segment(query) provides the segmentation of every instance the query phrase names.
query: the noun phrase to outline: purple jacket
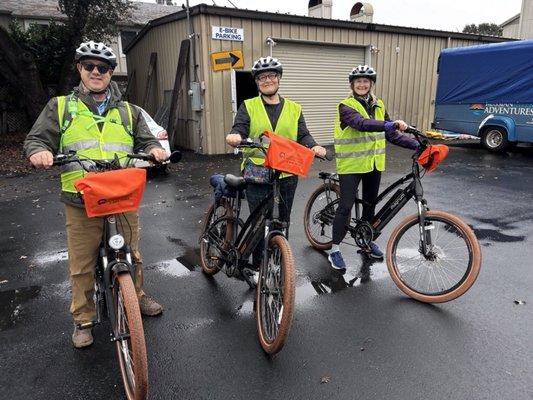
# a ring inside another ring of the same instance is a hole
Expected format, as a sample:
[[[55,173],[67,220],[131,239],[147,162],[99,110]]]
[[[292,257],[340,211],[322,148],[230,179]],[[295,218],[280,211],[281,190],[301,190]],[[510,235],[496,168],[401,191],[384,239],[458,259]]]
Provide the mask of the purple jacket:
[[[386,140],[398,146],[415,150],[419,148],[419,143],[415,140],[401,133],[395,129],[387,113],[385,111],[385,121],[382,121],[369,118],[364,118],[362,115],[352,108],[341,103],[339,107],[341,129],[344,129],[347,125],[357,130],[367,132],[378,132],[385,131],[385,136]]]

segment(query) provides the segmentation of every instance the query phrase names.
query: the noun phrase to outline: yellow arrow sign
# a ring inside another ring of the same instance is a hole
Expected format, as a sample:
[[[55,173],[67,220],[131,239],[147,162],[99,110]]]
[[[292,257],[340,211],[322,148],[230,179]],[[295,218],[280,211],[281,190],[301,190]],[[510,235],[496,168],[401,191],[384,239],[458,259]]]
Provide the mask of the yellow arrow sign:
[[[211,56],[213,71],[217,71],[222,70],[233,68],[244,68],[244,61],[242,51],[238,50],[232,50],[230,51],[225,51],[212,53]]]

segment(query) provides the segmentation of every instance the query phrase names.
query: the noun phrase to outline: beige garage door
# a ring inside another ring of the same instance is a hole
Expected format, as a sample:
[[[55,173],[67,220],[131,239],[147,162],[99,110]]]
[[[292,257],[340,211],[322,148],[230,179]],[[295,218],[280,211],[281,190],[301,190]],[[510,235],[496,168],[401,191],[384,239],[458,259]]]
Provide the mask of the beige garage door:
[[[333,123],[336,105],[350,93],[348,78],[349,73],[353,67],[359,64],[364,64],[365,56],[365,49],[357,47],[332,46],[283,42],[277,44],[273,49],[273,56],[279,59],[283,65],[284,71],[280,89],[280,94],[301,104],[307,125],[311,133],[320,144],[331,144],[333,140]]]

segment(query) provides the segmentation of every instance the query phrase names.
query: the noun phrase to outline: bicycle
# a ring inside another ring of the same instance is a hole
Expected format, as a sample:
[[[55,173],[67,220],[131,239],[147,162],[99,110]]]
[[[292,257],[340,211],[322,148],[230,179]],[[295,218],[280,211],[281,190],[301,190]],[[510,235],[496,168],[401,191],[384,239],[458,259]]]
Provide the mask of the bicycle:
[[[96,319],[90,322],[76,325],[80,329],[89,329],[101,323],[104,318],[108,317],[111,325],[111,342],[115,343],[118,360],[127,400],[143,400],[147,398],[148,384],[148,371],[145,338],[138,300],[133,281],[134,271],[134,266],[132,262],[131,249],[120,232],[118,223],[121,211],[117,209],[116,213],[103,215],[104,223],[104,231],[99,250],[98,262],[95,268],[95,283],[93,299],[96,307]],[[155,162],[153,155],[139,154],[128,154],[126,164],[122,167],[118,158],[112,161],[82,158],[72,152],[68,154],[60,154],[54,157],[54,166],[64,166],[70,163],[77,163],[87,172],[99,172],[96,176],[105,174],[109,171],[124,169],[130,166],[132,160],[137,159]],[[101,199],[97,202],[101,205],[115,201],[120,201],[120,197],[115,197],[111,200]],[[174,152],[169,159],[173,162],[177,162],[181,157],[180,152]],[[89,217],[91,216],[87,199],[84,195],[86,209]]]
[[[256,323],[259,341],[264,351],[271,356],[278,353],[283,347],[291,326],[294,308],[295,284],[295,270],[292,252],[287,239],[288,224],[280,220],[278,207],[272,205],[282,202],[278,180],[282,171],[272,169],[271,180],[272,190],[244,222],[240,217],[242,200],[247,183],[244,178],[228,174],[224,175],[224,182],[235,192],[231,195],[226,195],[216,200],[209,208],[206,215],[202,233],[199,239],[202,270],[207,275],[212,276],[223,270],[228,277],[242,276],[251,288],[256,290]],[[262,256],[257,283],[252,281],[253,272],[247,261],[256,247],[262,244]],[[236,147],[257,149],[266,154],[267,148],[261,144],[246,140]]]
[[[364,252],[369,250],[369,243],[380,236],[384,228],[411,198],[417,204],[417,213],[407,216],[394,228],[388,241],[386,251],[386,261],[389,274],[398,288],[409,296],[420,301],[436,303],[450,301],[464,294],[474,283],[479,273],[481,262],[481,251],[479,243],[472,229],[458,217],[447,212],[429,210],[427,203],[423,196],[422,178],[420,166],[417,160],[420,150],[413,155],[412,171],[393,183],[381,192],[373,205],[377,205],[396,188],[398,188],[376,214],[370,222],[361,221],[359,207],[368,203],[357,197],[355,204],[355,217],[351,217],[347,228],[356,245]],[[320,171],[319,177],[324,182],[311,195],[306,205],[304,213],[304,230],[307,238],[313,247],[319,250],[331,249],[332,242],[332,225],[340,194],[339,180],[338,175]],[[430,144],[427,137],[411,126],[405,132],[413,134],[423,150]]]

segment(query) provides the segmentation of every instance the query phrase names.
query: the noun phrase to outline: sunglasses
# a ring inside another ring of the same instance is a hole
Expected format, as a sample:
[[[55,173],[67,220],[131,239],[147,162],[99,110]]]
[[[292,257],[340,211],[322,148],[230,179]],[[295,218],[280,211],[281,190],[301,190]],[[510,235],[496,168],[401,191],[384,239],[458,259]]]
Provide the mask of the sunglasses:
[[[99,73],[102,74],[106,74],[112,67],[106,64],[83,63],[82,63],[81,64],[84,70],[88,72],[92,72],[96,66]]]

